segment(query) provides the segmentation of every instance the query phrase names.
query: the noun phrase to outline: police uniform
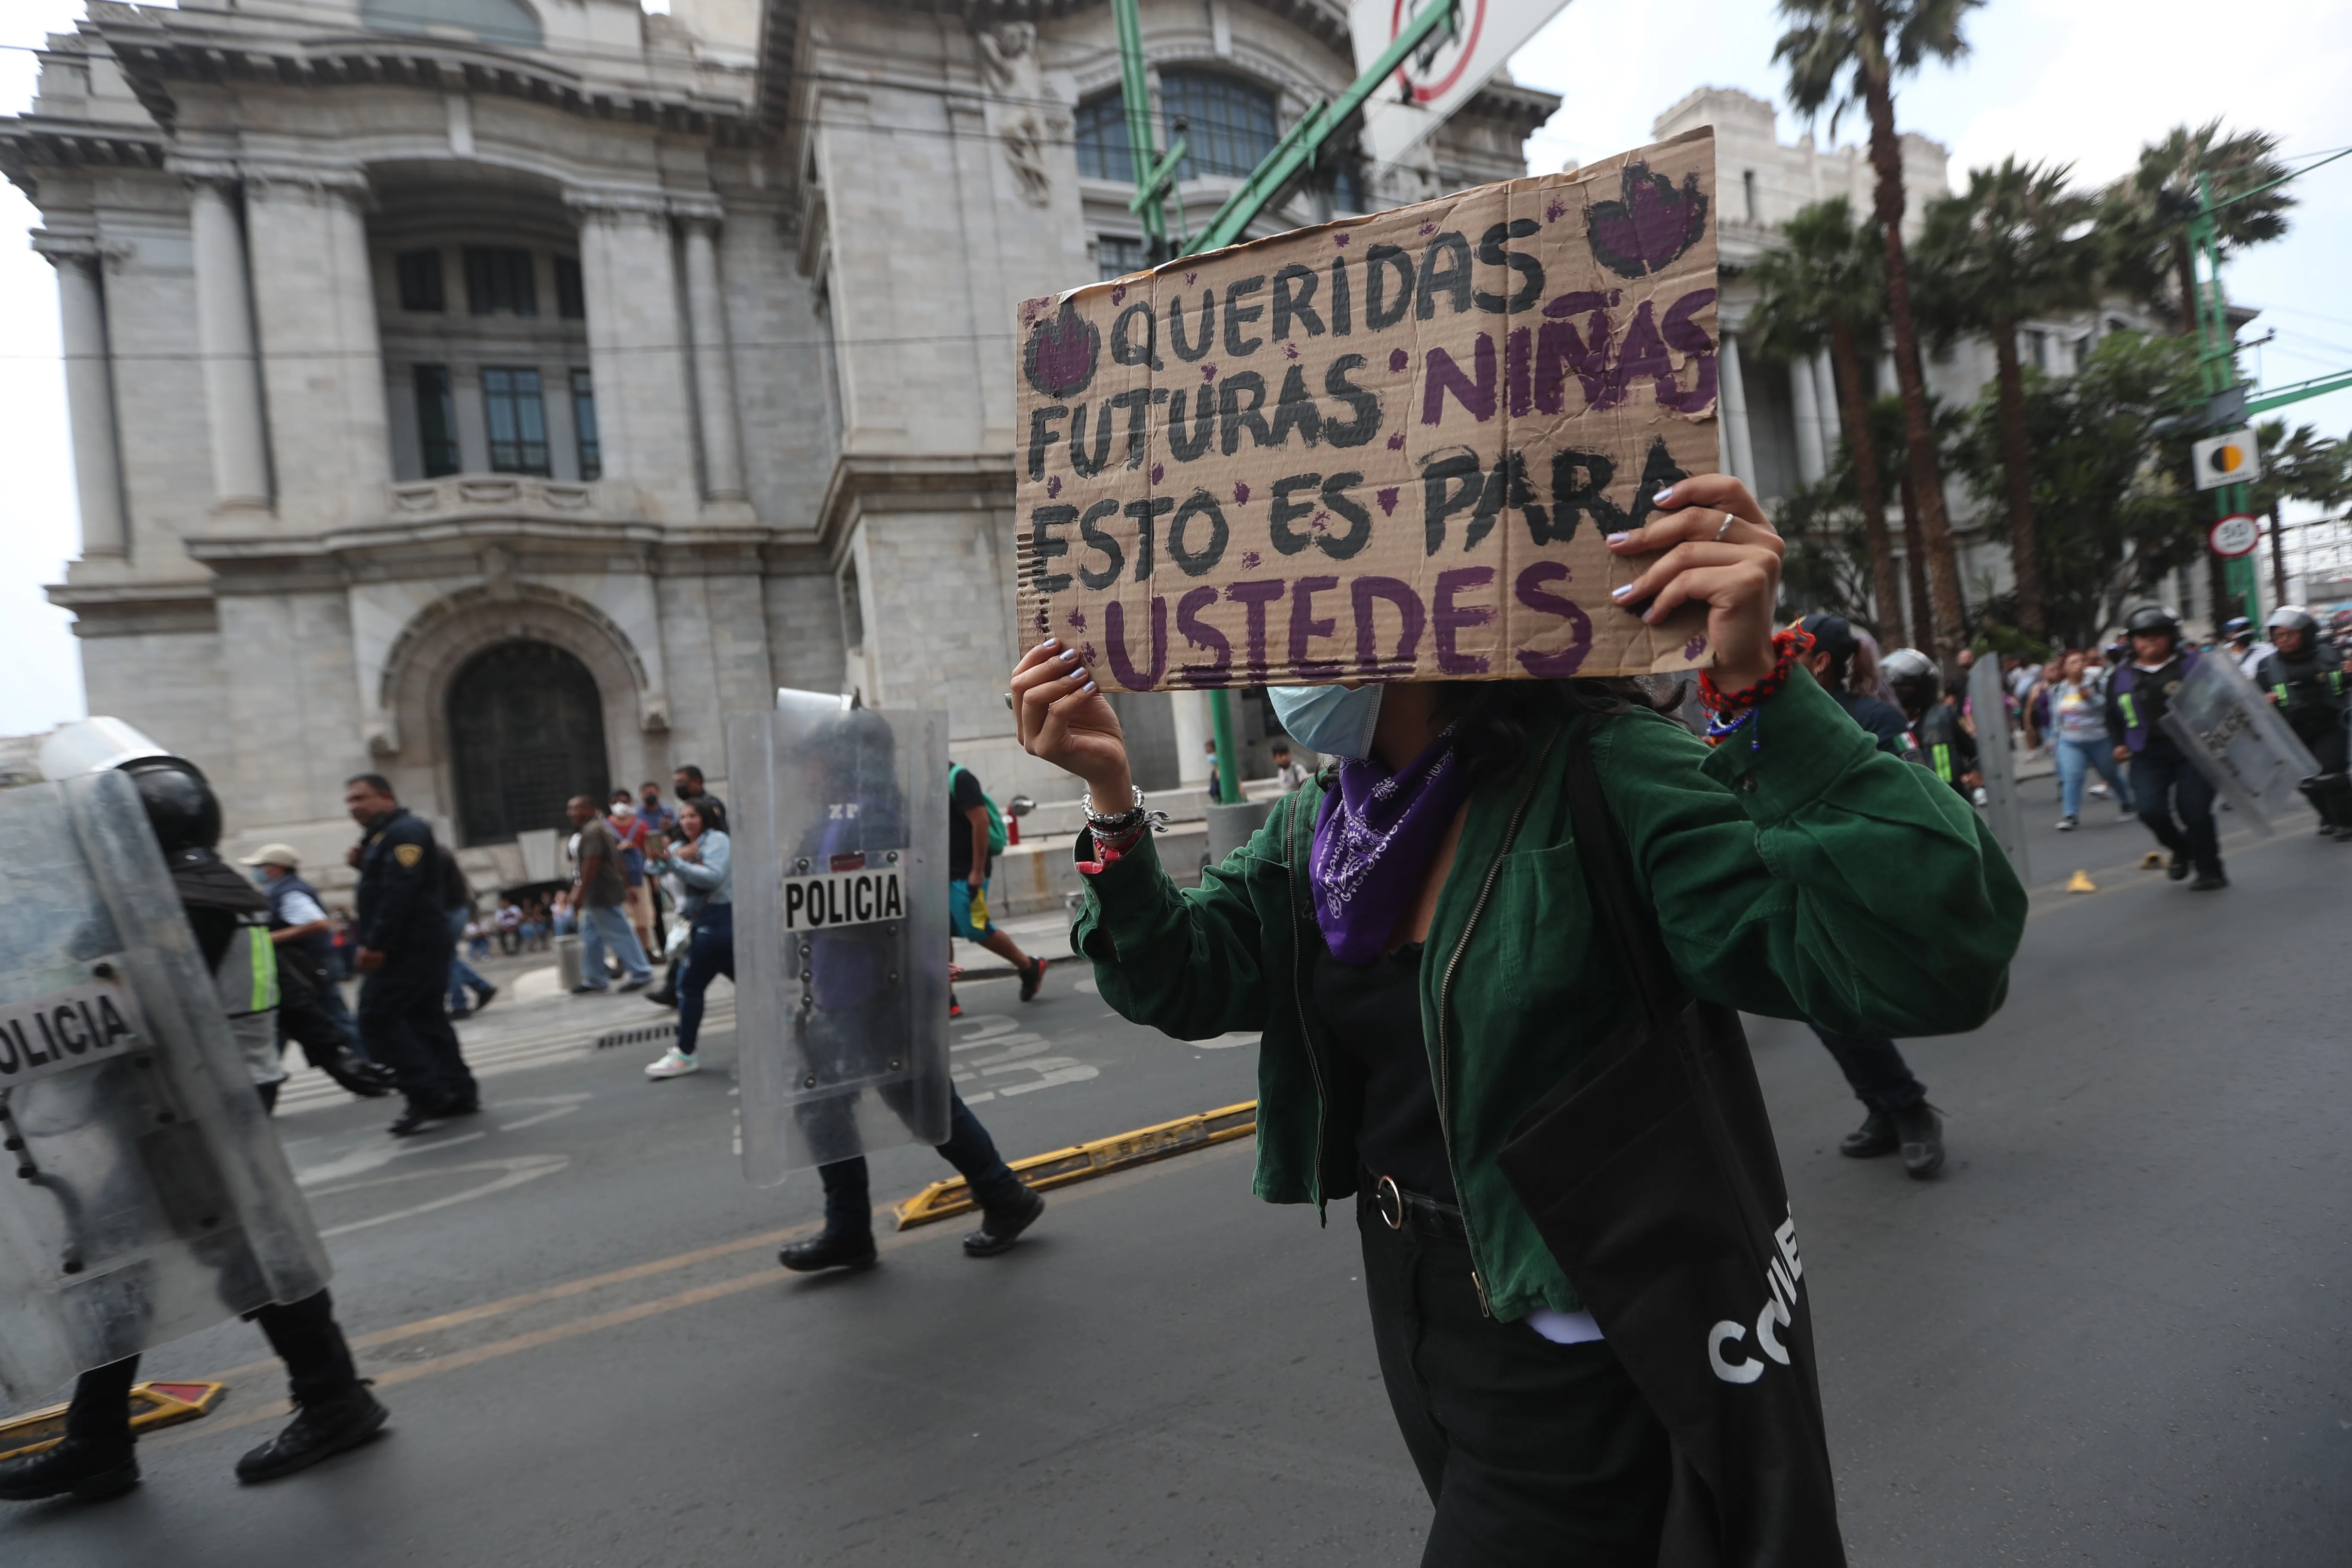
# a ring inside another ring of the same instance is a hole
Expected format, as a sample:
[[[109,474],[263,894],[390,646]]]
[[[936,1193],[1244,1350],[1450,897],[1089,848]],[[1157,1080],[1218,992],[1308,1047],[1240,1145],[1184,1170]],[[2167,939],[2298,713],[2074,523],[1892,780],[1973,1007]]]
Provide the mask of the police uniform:
[[[1974,738],[1963,728],[1958,703],[1938,700],[1928,707],[1913,726],[1920,761],[1943,782],[1966,797],[1971,794],[1964,777],[1977,768],[1977,751]]]
[[[398,807],[372,826],[364,838],[356,900],[357,946],[383,954],[383,966],[362,979],[359,1010],[360,1031],[369,1055],[393,1069],[408,1105],[391,1129],[397,1136],[413,1133],[436,1119],[479,1110],[478,1093],[446,1012],[446,996],[453,951],[442,902],[442,870],[431,828],[420,817]]]
[[[2277,710],[2312,753],[2320,773],[2301,786],[2322,817],[2323,829],[2340,838],[2352,838],[2352,778],[2347,778],[2347,687],[2340,650],[2317,639],[2315,627],[2305,631],[2303,651],[2292,656],[2273,649],[2261,660],[2254,679],[2273,699]]]
[[[2112,740],[2130,752],[2130,784],[2139,817],[2174,858],[2170,875],[2178,881],[2194,866],[2200,889],[2226,886],[2212,813],[2213,787],[2160,726],[2170,698],[2200,659],[2198,651],[2178,647],[2165,665],[2152,670],[2126,661],[2109,681],[2106,724]]]

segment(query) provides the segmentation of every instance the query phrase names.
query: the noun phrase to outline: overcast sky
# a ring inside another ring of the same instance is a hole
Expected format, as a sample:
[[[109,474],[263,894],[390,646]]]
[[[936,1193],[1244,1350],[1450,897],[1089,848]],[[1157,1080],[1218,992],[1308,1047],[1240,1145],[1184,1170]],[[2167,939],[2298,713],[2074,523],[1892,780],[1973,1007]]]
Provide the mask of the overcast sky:
[[[2352,95],[2343,88],[2342,63],[2352,57],[2352,8],[2336,0],[2266,0],[2221,12],[2191,0],[1996,0],[1969,21],[1975,53],[1955,68],[1932,68],[1902,92],[1899,122],[1952,148],[1955,175],[2009,156],[2074,163],[2083,180],[2100,183],[2127,170],[2138,146],[2176,124],[2216,118],[2279,133],[2291,154],[2316,153],[2352,144]],[[38,220],[20,191],[0,185],[0,735],[40,730],[84,712],[79,662],[66,616],[41,594],[77,550],[78,532],[51,268],[16,238]],[[1689,0],[1669,6],[1632,0],[1575,0],[1513,60],[1518,80],[1562,94],[1563,109],[1528,144],[1530,166],[1541,171],[1644,142],[1655,115],[1697,85],[1735,86],[1779,102],[1780,79],[1769,54],[1780,27],[1764,0]],[[2263,309],[2249,336],[2277,332],[2246,364],[2273,386],[2352,366],[2352,300],[2340,285],[2352,247],[2352,157],[2309,180],[2290,237],[2236,263],[2227,279],[2232,300]],[[20,112],[31,99],[36,64],[25,48],[80,16],[82,0],[0,0],[0,112]],[[2332,435],[2352,430],[2352,392],[2300,405],[2287,413]],[[1784,139],[1803,128],[1783,110]]]

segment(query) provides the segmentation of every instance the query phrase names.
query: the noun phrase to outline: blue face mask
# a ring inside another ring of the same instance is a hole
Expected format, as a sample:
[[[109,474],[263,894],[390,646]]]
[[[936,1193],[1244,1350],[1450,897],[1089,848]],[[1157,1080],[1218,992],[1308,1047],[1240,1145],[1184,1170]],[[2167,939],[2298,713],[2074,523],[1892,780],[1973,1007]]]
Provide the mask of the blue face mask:
[[[1276,713],[1286,733],[1309,749],[1329,755],[1360,760],[1370,756],[1383,688],[1376,683],[1351,689],[1337,685],[1302,686],[1276,686],[1266,689]]]

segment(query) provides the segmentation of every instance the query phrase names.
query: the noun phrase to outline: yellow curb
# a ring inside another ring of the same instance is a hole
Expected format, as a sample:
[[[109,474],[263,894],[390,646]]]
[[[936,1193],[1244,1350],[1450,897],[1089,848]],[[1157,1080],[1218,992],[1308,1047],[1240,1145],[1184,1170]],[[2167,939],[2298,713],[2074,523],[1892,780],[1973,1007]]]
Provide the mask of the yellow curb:
[[[1086,1180],[1254,1134],[1255,1100],[1186,1117],[1013,1163],[1011,1167],[1033,1189],[1044,1190]],[[896,1209],[898,1229],[902,1230],[972,1212],[977,1206],[963,1178],[960,1176],[932,1184]]]

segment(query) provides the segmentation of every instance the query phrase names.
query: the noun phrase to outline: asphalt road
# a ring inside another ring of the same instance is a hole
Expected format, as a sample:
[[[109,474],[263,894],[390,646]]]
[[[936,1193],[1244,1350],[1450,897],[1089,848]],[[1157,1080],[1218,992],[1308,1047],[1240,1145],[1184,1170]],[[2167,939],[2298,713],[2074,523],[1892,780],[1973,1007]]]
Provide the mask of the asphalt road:
[[[759,1192],[736,1174],[728,1073],[652,1086],[639,1073],[654,1048],[509,1049],[481,1122],[407,1145],[383,1139],[382,1107],[335,1101],[279,1119],[337,1261],[341,1312],[394,1419],[383,1441],[287,1483],[240,1489],[228,1466],[278,1421],[279,1378],[257,1331],[231,1323],[153,1353],[151,1376],[227,1375],[236,1391],[215,1415],[142,1443],[147,1485],[115,1503],[0,1509],[0,1560],[25,1567],[170,1559],[176,1564],[1003,1564],[1121,1560],[1347,1564],[1414,1562],[1428,1510],[1391,1422],[1366,1338],[1350,1218],[1253,1202],[1245,1142],[1056,1193],[1031,1240],[993,1261],[961,1257],[956,1221],[888,1237],[875,1272],[802,1280],[775,1269],[773,1246],[815,1218],[813,1178]],[[2201,897],[2132,866],[2147,841],[2101,805],[2075,835],[2034,830],[2035,910],[2006,1009],[1982,1032],[1906,1047],[1948,1117],[1952,1167],[1933,1184],[1834,1152],[1859,1111],[1802,1026],[1751,1022],[1801,1229],[1852,1561],[1917,1568],[2007,1563],[2336,1565],[2352,1561],[2352,1247],[2347,1247],[2346,1017],[2352,984],[2338,932],[2352,850],[2295,833],[2229,844],[2234,889]],[[1170,1043],[1111,1017],[1069,967],[1025,1008],[1004,980],[969,984],[958,1059],[1007,1154],[1030,1153],[1252,1097],[1254,1052]],[[926,1149],[876,1160],[877,1200],[903,1197],[947,1169]],[[2101,891],[2070,897],[2052,886],[2080,866]],[[706,1048],[714,1070],[735,1055],[723,1033]]]

